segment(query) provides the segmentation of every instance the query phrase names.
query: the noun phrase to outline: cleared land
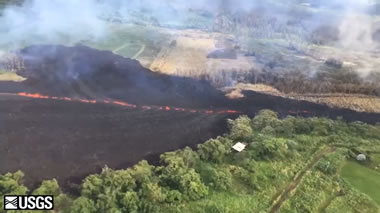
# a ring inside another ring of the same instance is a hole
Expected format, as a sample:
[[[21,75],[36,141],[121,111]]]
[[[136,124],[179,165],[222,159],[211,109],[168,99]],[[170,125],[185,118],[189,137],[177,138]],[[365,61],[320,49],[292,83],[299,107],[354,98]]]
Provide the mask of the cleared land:
[[[9,72],[3,71],[0,70],[0,81],[7,81],[20,82],[26,80],[26,79],[20,76],[13,72]]]
[[[230,49],[234,47],[230,40],[236,39],[232,35],[217,33],[208,33],[197,30],[167,30],[171,35],[171,44],[163,48],[154,60],[149,68],[154,71],[158,71],[163,73],[180,76],[199,77],[206,75],[219,79],[220,71],[226,71],[243,70],[247,72],[254,67],[252,58],[238,53],[237,59],[217,58],[211,58],[207,57],[211,52],[217,49]]]

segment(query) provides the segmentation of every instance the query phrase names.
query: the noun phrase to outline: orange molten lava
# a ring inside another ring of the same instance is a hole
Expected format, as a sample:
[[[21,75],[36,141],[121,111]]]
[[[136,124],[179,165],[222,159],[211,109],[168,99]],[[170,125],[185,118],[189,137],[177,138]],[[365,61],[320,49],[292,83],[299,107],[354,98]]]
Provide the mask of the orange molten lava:
[[[77,102],[91,104],[107,104],[125,107],[128,108],[138,108],[144,110],[153,110],[168,111],[189,112],[193,113],[216,114],[239,114],[240,112],[233,110],[222,110],[218,111],[210,110],[202,110],[190,109],[174,107],[166,106],[146,106],[148,105],[138,106],[127,102],[119,101],[99,100],[95,100],[76,98],[63,97],[49,96],[43,95],[36,93],[32,93],[34,94],[28,93],[23,92],[21,93],[17,93],[16,95],[24,97],[32,98],[37,99],[48,99],[66,101],[73,102]]]

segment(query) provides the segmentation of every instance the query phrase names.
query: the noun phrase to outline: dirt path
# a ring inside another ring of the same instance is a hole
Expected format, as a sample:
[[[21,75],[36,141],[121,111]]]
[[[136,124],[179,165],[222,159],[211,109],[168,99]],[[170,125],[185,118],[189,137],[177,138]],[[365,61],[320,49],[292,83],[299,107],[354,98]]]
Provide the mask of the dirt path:
[[[113,53],[117,53],[119,51],[123,49],[129,45],[129,43],[127,43],[123,44],[122,46],[120,46],[112,51]]]
[[[146,46],[145,44],[141,44],[141,47],[139,51],[132,57],[130,58],[135,59],[141,55],[145,50]],[[130,43],[126,43],[122,45],[113,50],[112,52],[116,54],[121,50],[125,48],[129,45],[130,45]]]
[[[145,51],[146,45],[144,44],[142,44],[141,48],[132,58],[132,59],[136,59],[137,58]]]
[[[289,184],[282,193],[279,193],[279,196],[275,199],[273,200],[277,200],[274,204],[269,212],[274,213],[278,211],[281,207],[284,202],[290,197],[290,193],[297,188],[297,187],[300,183],[303,177],[307,172],[308,171],[313,168],[314,165],[319,162],[322,157],[327,154],[335,151],[335,148],[329,147],[326,148],[320,151],[320,153],[316,155],[313,159],[296,177],[293,181],[289,183]]]

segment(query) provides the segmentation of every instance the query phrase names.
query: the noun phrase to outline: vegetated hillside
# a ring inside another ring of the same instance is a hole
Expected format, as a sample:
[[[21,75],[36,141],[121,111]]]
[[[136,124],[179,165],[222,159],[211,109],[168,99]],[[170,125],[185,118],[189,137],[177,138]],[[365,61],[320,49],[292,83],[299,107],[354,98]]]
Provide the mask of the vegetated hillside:
[[[280,120],[275,112],[263,110],[253,120],[243,115],[235,120],[229,120],[230,132],[223,136],[209,140],[198,146],[197,151],[187,148],[161,155],[160,165],[154,166],[142,161],[130,169],[122,170],[115,170],[106,167],[100,174],[91,175],[84,179],[80,189],[79,197],[65,194],[61,191],[56,180],[44,181],[39,188],[29,192],[22,184],[23,172],[10,173],[0,176],[0,194],[24,194],[32,192],[36,194],[52,194],[56,196],[56,210],[63,212],[205,212],[338,212],[379,212],[378,199],[355,183],[356,173],[349,175],[347,169],[340,175],[341,169],[347,162],[352,163],[356,160],[358,154],[366,154],[367,160],[361,162],[357,167],[367,168],[371,175],[380,177],[380,126],[373,126],[358,122],[346,123],[341,120],[334,121],[324,118],[302,118],[290,117]],[[237,142],[245,142],[249,145],[245,151],[238,153],[231,150],[231,146]]]

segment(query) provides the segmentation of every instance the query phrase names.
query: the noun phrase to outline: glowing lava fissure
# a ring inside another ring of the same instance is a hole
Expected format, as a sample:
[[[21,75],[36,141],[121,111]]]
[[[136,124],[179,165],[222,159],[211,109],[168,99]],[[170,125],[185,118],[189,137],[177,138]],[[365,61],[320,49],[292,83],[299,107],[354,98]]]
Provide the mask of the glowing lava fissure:
[[[29,93],[21,92],[14,95],[25,97],[36,99],[43,99],[56,100],[72,102],[77,102],[91,104],[107,104],[111,105],[120,106],[132,109],[150,110],[171,111],[183,112],[198,113],[202,113],[210,115],[213,114],[240,114],[240,112],[235,110],[201,110],[185,108],[166,106],[158,106],[150,105],[152,106],[144,105],[137,105],[122,101],[106,100],[96,100],[77,98],[50,96],[49,96],[36,93]]]

